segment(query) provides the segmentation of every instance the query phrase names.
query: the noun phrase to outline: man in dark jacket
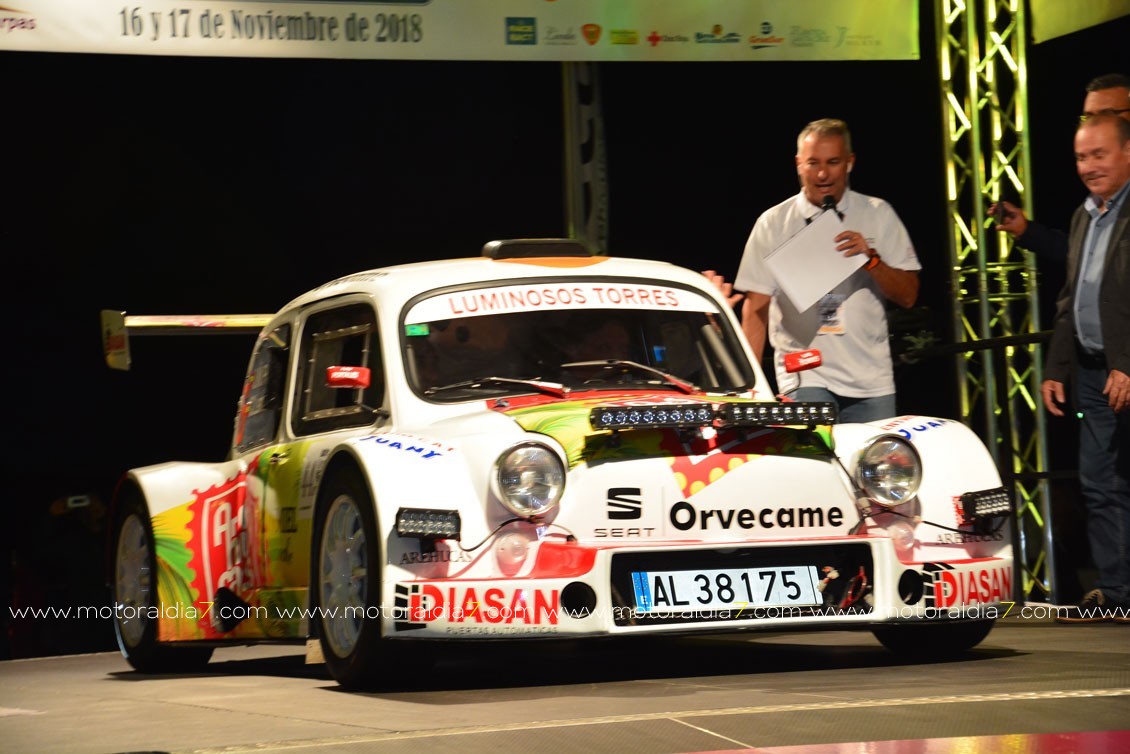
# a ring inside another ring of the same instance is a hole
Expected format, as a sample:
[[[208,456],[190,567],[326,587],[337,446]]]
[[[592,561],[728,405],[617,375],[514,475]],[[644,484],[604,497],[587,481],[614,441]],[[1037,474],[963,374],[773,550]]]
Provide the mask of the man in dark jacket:
[[[1045,408],[1055,416],[1064,416],[1067,383],[1071,385],[1076,411],[1081,414],[1079,476],[1088,518],[1087,526],[1093,561],[1099,574],[1094,587],[1077,606],[1061,611],[1056,620],[1067,623],[1113,620],[1130,623],[1130,123],[1116,114],[1102,114],[1082,119],[1074,137],[1077,171],[1090,194],[1073,216],[1068,237],[1067,281],[1057,300],[1057,308],[1041,392]]]
[[[1029,221],[1023,210],[1007,201],[1000,201],[1001,221],[994,229],[1006,231],[1016,239],[1016,244],[1033,252],[1041,261],[1058,263],[1066,259],[1068,248],[1068,239],[1062,230],[1050,228],[1039,223]],[[1087,85],[1081,120],[1099,115],[1116,115],[1130,121],[1130,76],[1114,73],[1093,78]],[[991,213],[998,209],[995,203],[988,208]]]

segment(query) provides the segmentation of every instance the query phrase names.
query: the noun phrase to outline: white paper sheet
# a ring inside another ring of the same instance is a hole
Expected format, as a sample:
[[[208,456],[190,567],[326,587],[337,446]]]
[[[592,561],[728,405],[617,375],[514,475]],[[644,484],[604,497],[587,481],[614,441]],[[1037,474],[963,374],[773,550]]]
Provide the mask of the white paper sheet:
[[[863,254],[847,257],[836,249],[834,237],[847,228],[834,211],[824,211],[817,215],[810,224],[766,255],[765,261],[781,289],[797,309],[803,313],[865,263],[868,258]]]

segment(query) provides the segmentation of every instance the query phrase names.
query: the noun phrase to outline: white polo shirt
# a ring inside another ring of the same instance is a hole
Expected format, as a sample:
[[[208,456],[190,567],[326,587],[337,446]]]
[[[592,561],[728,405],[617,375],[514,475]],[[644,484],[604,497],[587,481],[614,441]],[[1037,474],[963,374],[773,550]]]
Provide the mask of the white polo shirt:
[[[806,227],[806,220],[823,211],[809,202],[802,192],[764,212],[756,222],[747,241],[734,286],[735,290],[771,295],[768,338],[775,351],[775,368],[779,392],[787,393],[799,387],[823,387],[840,396],[862,398],[894,394],[895,388],[889,345],[885,298],[869,272],[859,268],[806,311],[798,311],[779,286],[764,260],[765,255]],[[848,190],[836,208],[842,215],[845,228],[861,233],[889,267],[905,270],[921,270],[920,265],[906,229],[887,201]],[[817,347],[822,352],[822,367],[792,374],[784,371],[783,354]],[[829,254],[842,253],[830,247]]]

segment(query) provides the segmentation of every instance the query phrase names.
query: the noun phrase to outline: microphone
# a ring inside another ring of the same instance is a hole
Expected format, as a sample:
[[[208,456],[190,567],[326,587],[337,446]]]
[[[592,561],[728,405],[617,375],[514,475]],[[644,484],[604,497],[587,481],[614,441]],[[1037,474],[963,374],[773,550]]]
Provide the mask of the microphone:
[[[829,195],[824,195],[822,202],[822,209],[825,211],[834,211],[838,218],[842,221],[844,217],[842,213],[837,210],[835,199]]]
[[[810,349],[797,352],[785,353],[783,359],[786,372],[793,373],[822,366],[822,353],[817,349]]]

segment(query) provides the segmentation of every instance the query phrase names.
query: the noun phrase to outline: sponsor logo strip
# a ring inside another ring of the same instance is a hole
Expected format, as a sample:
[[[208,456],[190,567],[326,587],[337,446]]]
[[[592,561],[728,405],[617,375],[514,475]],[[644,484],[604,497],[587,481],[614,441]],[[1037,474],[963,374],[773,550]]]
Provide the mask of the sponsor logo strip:
[[[394,624],[397,631],[426,628],[435,624],[450,634],[525,634],[557,632],[561,612],[559,590],[553,589],[420,583],[396,585]]]
[[[716,305],[702,295],[688,290],[657,285],[633,285],[622,283],[590,282],[572,282],[565,284],[548,284],[501,286],[440,294],[420,302],[406,316],[406,325],[460,317],[469,317],[505,313],[560,309],[599,309],[674,310],[704,312],[716,312]]]
[[[943,563],[926,563],[922,569],[926,587],[925,607],[948,608],[965,605],[985,605],[1009,601],[1013,594],[1013,571],[1010,565],[1003,563],[992,565],[955,565]]]

